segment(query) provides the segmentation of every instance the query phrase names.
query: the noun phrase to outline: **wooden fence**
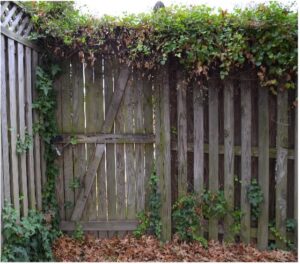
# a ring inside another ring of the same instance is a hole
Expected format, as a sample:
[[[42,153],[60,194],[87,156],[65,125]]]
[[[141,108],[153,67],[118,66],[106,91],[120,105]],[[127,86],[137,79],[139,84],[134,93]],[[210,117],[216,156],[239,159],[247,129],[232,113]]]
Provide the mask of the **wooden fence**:
[[[117,230],[121,235],[136,228],[137,223],[136,214],[145,208],[147,201],[147,182],[155,164],[160,180],[160,188],[162,204],[162,230],[164,239],[170,239],[172,229],[171,208],[178,197],[189,192],[201,193],[205,189],[215,192],[223,189],[230,208],[240,208],[244,214],[241,221],[241,240],[245,242],[257,242],[260,248],[266,248],[269,240],[275,239],[269,228],[269,223],[274,219],[276,228],[282,236],[295,240],[292,234],[287,234],[286,223],[289,218],[297,219],[297,163],[294,163],[296,141],[295,124],[296,120],[294,102],[296,96],[295,91],[283,92],[279,91],[277,97],[264,87],[260,87],[256,74],[253,70],[246,70],[231,75],[223,81],[216,77],[190,84],[184,80],[181,71],[173,67],[167,67],[152,75],[140,72],[119,64],[116,56],[98,56],[94,67],[81,63],[76,56],[64,63],[64,73],[56,83],[58,108],[57,115],[61,137],[59,148],[62,154],[58,159],[60,170],[56,191],[60,206],[61,228],[68,231],[75,229],[76,222],[80,222],[84,230],[100,236],[113,236]],[[264,195],[264,200],[260,207],[261,213],[257,221],[251,219],[251,210],[247,195],[247,191],[252,179],[257,179]],[[224,221],[211,220],[204,228],[210,239],[226,238],[232,219],[226,216]],[[277,238],[277,245],[284,246]]]
[[[38,62],[38,56],[37,47],[26,39],[32,28],[28,15],[24,13],[23,9],[14,3],[9,1],[2,1],[1,4],[1,109],[1,141],[2,145],[1,160],[1,192],[2,208],[5,200],[13,205],[17,212],[20,212],[19,217],[27,215],[29,209],[42,209],[42,186],[45,181],[45,163],[43,157],[43,144],[38,134],[33,134],[33,125],[38,119],[37,113],[32,109],[32,103],[36,95],[34,87],[35,79],[35,73]],[[25,137],[32,139],[32,145],[29,150],[23,153],[17,153],[17,148],[18,142],[24,142]]]

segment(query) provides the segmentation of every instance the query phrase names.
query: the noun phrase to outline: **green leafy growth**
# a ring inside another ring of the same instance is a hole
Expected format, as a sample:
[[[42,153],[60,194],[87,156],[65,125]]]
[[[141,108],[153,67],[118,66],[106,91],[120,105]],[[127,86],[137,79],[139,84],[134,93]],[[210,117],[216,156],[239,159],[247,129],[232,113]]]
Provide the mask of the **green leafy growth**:
[[[248,188],[247,193],[247,197],[249,202],[251,206],[251,215],[254,220],[258,219],[259,216],[261,212],[260,205],[263,202],[264,198],[263,193],[256,179],[251,180],[251,184]]]
[[[178,235],[180,240],[185,241],[191,241],[195,240],[200,242],[204,247],[207,247],[207,240],[198,234],[199,232],[200,226],[201,206],[199,202],[199,198],[193,194],[182,197],[177,201],[173,207],[173,211],[172,215],[174,223],[176,234]]]
[[[29,135],[27,131],[25,133],[24,140],[22,140],[20,136],[18,136],[16,144],[16,150],[18,154],[26,153],[27,149],[28,151],[32,145],[32,135]]]
[[[154,235],[159,238],[161,233],[161,222],[160,211],[161,205],[160,196],[158,192],[158,178],[155,171],[153,171],[150,177],[149,182],[149,203],[148,208],[146,212],[141,212],[138,214],[139,224],[137,228],[134,232],[134,236],[140,237],[144,234],[150,234]]]
[[[219,219],[224,217],[229,211],[228,205],[224,195],[224,191],[219,191],[216,193],[214,193],[210,191],[205,190],[202,195],[201,197],[202,203],[202,208],[203,216],[208,219],[211,218],[217,218]]]
[[[70,181],[69,188],[73,189],[74,190],[79,188],[80,186],[80,179],[76,177]]]
[[[2,211],[2,239],[3,243],[1,261],[8,262],[21,262],[25,261],[29,262],[48,261],[53,261],[51,245],[53,240],[61,233],[52,231],[51,224],[47,220],[47,215],[34,211],[29,211],[28,217],[23,217],[19,223],[17,220],[17,212],[11,205],[6,203]]]
[[[281,235],[279,231],[276,227],[275,225],[275,221],[274,220],[269,223],[269,229],[275,238],[283,243],[287,246],[287,249],[292,250],[296,250],[295,245],[292,241]],[[270,246],[270,249],[276,249],[277,247],[276,243],[272,243]],[[288,224],[288,223],[289,222],[285,223]]]
[[[76,222],[74,231],[73,232],[73,238],[79,241],[83,241],[84,236],[84,232],[81,224]]]

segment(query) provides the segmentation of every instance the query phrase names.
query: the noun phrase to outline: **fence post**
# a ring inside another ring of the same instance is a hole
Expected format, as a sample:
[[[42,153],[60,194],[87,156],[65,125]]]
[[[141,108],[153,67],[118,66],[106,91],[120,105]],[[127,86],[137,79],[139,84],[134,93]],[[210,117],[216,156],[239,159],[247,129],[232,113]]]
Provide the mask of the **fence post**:
[[[169,78],[167,68],[163,68],[160,78],[161,81],[156,82],[155,88],[156,90],[155,96],[156,94],[156,151],[157,155],[156,159],[157,167],[157,172],[159,177],[161,200],[161,212],[162,232],[161,237],[163,241],[169,241],[171,238],[171,162],[170,129],[170,119],[169,96]]]

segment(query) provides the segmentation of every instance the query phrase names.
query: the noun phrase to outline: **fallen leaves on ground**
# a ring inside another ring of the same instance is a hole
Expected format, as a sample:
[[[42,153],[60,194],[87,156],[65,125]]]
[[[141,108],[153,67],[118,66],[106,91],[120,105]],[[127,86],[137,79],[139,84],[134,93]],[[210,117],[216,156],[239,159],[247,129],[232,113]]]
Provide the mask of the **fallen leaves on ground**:
[[[209,243],[208,249],[206,249],[196,242],[190,243],[180,242],[175,238],[170,242],[164,244],[152,236],[144,236],[139,239],[132,236],[127,236],[123,238],[115,238],[95,239],[90,236],[86,236],[84,240],[80,242],[68,236],[62,236],[56,240],[53,246],[53,252],[57,261],[67,261],[78,262],[82,261],[89,262],[95,262],[116,261],[129,262],[133,261],[137,262],[154,261],[166,262],[185,261],[202,262],[206,261],[225,262],[231,261],[232,262],[238,261],[243,262],[293,262],[297,261],[297,257],[296,253],[282,250],[260,251],[251,245],[237,244],[227,244],[211,241]]]

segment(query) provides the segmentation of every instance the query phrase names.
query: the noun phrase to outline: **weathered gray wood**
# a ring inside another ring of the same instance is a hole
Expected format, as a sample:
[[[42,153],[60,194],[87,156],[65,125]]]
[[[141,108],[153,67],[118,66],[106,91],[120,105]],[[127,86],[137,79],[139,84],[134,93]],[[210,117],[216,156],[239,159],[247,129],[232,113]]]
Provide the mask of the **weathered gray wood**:
[[[14,40],[8,39],[8,54],[9,76],[9,96],[10,118],[10,150],[11,172],[12,198],[13,205],[16,210],[18,214],[19,219],[20,206],[19,197],[19,181],[18,162],[18,158],[16,150],[17,134],[17,110],[16,87],[16,60],[15,55],[16,49]]]
[[[132,231],[136,229],[138,225],[138,221],[130,220],[110,220],[109,222],[105,221],[99,221],[81,222],[77,222],[83,227],[81,228],[85,231]],[[77,223],[73,222],[61,221],[60,226],[61,230],[66,231],[71,231],[75,230],[76,224]]]
[[[177,118],[178,119],[177,123],[178,129],[177,127],[178,137],[178,196],[179,198],[186,195],[188,186],[187,179],[187,115],[186,98],[186,94],[187,84],[181,71],[178,70],[177,73]]]
[[[229,80],[225,80],[224,85],[224,192],[225,198],[228,204],[229,210],[234,210],[234,91],[233,82]],[[233,223],[232,217],[228,213],[224,220],[225,228],[224,239],[228,241],[233,241],[232,232],[230,232],[230,228]]]
[[[251,218],[250,213],[250,205],[247,196],[247,192],[248,188],[251,183],[251,82],[248,80],[242,80],[241,83],[241,210],[243,214],[241,222],[241,240],[245,243],[250,243],[250,222]],[[242,79],[247,79],[248,76],[242,75]]]
[[[208,97],[209,109],[209,190],[213,193],[217,193],[219,186],[218,175],[219,177],[218,171],[219,165],[218,167],[219,160],[218,139],[219,135],[218,130],[218,89],[219,82],[215,79],[210,79],[208,85],[208,89],[209,93]],[[209,239],[216,240],[218,239],[217,219],[212,218],[209,222]]]
[[[95,143],[100,144],[127,144],[140,143],[138,144],[145,143],[153,143],[155,142],[155,138],[154,134],[146,134],[124,133],[122,134],[106,134],[84,135],[80,134],[72,135],[62,134],[62,139],[59,141],[55,143],[60,144],[69,144],[71,139],[76,139],[76,143],[79,144],[84,144],[86,143],[91,144]]]
[[[22,32],[23,30],[29,22],[29,17],[25,17],[25,18],[21,23],[21,24],[18,29],[16,33],[17,34],[22,35]]]
[[[1,3],[0,16],[2,16],[2,15],[5,11],[10,3],[11,2],[8,1],[4,2],[2,5]]]
[[[24,63],[24,46],[18,42],[17,46],[18,60],[18,111],[19,119],[18,117],[19,123],[19,138],[23,143],[25,139],[25,91],[24,68],[25,70]],[[26,158],[26,153],[19,153],[20,169],[20,188],[23,196],[22,203],[22,211],[24,216],[28,216],[28,200],[27,181]]]
[[[125,144],[126,160],[126,166],[127,188],[127,219],[136,219],[136,206],[135,208],[136,200],[136,176],[134,166],[134,144]],[[124,118],[125,124],[124,133],[130,133],[134,132],[133,121],[133,113],[134,107],[133,102],[133,77],[128,81],[126,91],[124,97]]]
[[[14,14],[17,9],[17,6],[13,6],[8,12],[6,15],[5,19],[4,20],[1,24],[3,27],[7,26],[10,20]]]
[[[145,204],[144,187],[145,183],[144,174],[144,144],[135,144],[135,151],[136,173],[136,207],[137,213],[141,212],[144,208]],[[135,121],[135,133],[144,133],[143,124],[143,86],[142,75],[140,71],[139,71],[134,74],[135,80],[134,78],[135,84],[134,88],[135,104],[135,109],[134,113]]]
[[[5,55],[7,50],[6,48],[5,37],[1,34],[1,117],[2,149],[2,159],[3,177],[4,175],[3,182],[3,187],[4,199],[9,203],[11,203],[10,184],[10,179],[9,154],[8,128],[8,119],[9,117],[7,111],[7,104],[8,100],[7,89],[8,88],[7,83],[7,70],[6,68],[7,58]]]
[[[203,92],[202,87],[195,84],[193,88],[194,104],[194,147],[193,145],[194,153],[194,191],[199,194],[203,193],[204,185],[204,125]]]
[[[298,104],[295,108],[295,138],[294,142],[295,150],[294,171],[294,184],[295,188],[297,188],[298,184]],[[297,249],[298,245],[298,189],[296,189],[294,191],[294,218],[296,223],[296,227],[294,233],[294,242]],[[297,89],[296,98],[298,98],[298,91]]]
[[[279,91],[277,95],[277,128],[276,145],[277,149],[276,170],[275,181],[276,179],[276,228],[280,235],[285,238],[286,236],[286,230],[287,208],[287,163],[288,131],[288,95],[287,91]],[[281,239],[276,239],[276,245],[281,248],[285,248],[286,246]]]
[[[157,171],[159,179],[159,186],[161,194],[161,213],[162,229],[161,238],[165,241],[169,241],[171,238],[171,172],[171,149],[170,142],[171,144],[170,131],[170,111],[169,104],[170,106],[169,89],[169,76],[166,68],[161,70],[158,82],[157,81],[155,85],[156,93],[156,119],[157,119],[156,128],[157,140],[156,144],[157,152]]]
[[[97,169],[102,158],[104,151],[105,145],[101,144],[98,144],[95,150],[95,154],[93,159],[87,170],[87,171],[84,177],[84,186],[81,190],[77,200],[71,217],[72,221],[76,221],[80,219],[87,200],[88,195],[92,187],[96,174]],[[114,94],[107,112],[105,121],[103,124],[101,131],[103,133],[109,133],[112,128],[114,120],[118,110],[119,105],[123,96],[123,95],[129,75],[129,71],[126,66],[122,66],[119,77],[117,83],[117,88]]]
[[[35,175],[35,183],[36,193],[37,209],[40,210],[42,209],[42,193],[41,172],[41,163],[40,142],[40,136],[36,133],[34,136],[34,155]],[[33,100],[37,99],[37,94],[35,85],[36,75],[36,70],[38,63],[38,54],[35,50],[32,53],[32,90]],[[39,118],[38,114],[35,110],[33,113],[33,119],[34,123],[38,122]]]
[[[32,53],[30,48],[26,47],[25,50],[25,57],[26,73],[25,71],[26,77],[26,122],[27,130],[29,135],[33,136],[32,121],[32,78],[31,59]],[[31,209],[35,209],[36,207],[35,189],[34,170],[34,166],[33,147],[30,147],[28,151],[27,158],[28,183],[29,200],[29,204]]]
[[[258,146],[259,150],[258,167],[258,178],[259,184],[264,196],[264,199],[260,206],[261,213],[258,219],[258,232],[259,234],[257,242],[258,244],[258,248],[263,250],[268,248],[268,234],[269,212],[269,118],[268,93],[268,89],[263,87],[259,87],[258,116]]]
[[[16,16],[14,21],[12,23],[10,29],[12,31],[14,31],[15,28],[18,24],[22,17],[24,13],[23,11],[20,11],[17,16]]]
[[[153,132],[153,99],[152,82],[152,78],[150,81],[147,77],[143,80],[144,84],[143,88],[144,98],[144,123],[145,133],[150,134],[154,133]],[[150,144],[155,142],[155,138],[153,134],[153,141],[151,142],[143,142],[146,143],[151,143],[145,145],[145,188],[144,186],[145,192],[145,209],[147,210],[149,203],[149,182],[152,171],[153,173],[154,165],[154,151],[153,144]],[[144,134],[144,136],[148,136],[146,135]]]
[[[34,44],[26,39],[22,37],[21,37],[15,33],[14,33],[10,31],[6,28],[1,25],[1,33],[10,38],[20,43],[37,51],[39,51],[39,48]]]

